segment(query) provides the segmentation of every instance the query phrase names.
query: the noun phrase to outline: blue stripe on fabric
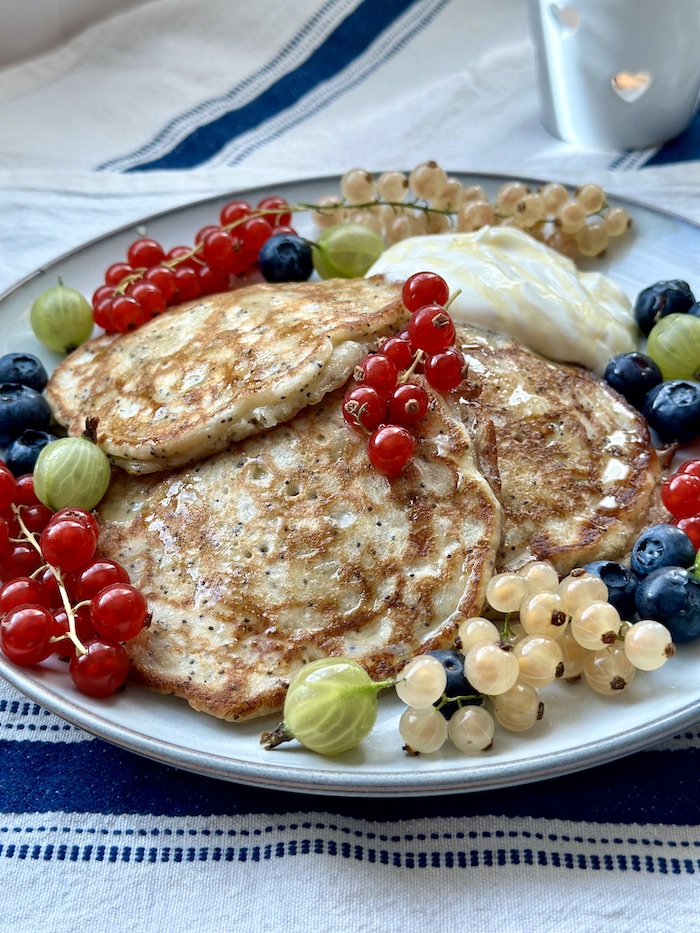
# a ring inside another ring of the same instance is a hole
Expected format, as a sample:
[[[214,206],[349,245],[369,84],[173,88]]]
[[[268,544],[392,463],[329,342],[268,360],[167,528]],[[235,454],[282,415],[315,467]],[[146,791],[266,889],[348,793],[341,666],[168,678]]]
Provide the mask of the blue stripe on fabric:
[[[248,75],[225,94],[205,100],[194,107],[177,115],[148,143],[129,155],[116,157],[98,166],[98,170],[124,171],[137,161],[145,159],[148,155],[167,148],[170,140],[178,138],[191,126],[202,124],[208,114],[221,112],[226,109],[232,109],[239,98],[256,95],[258,87],[266,84],[278,72],[300,57],[306,56],[313,43],[322,35],[326,34],[333,22],[344,15],[346,10],[353,0],[327,0],[297,31],[286,45],[254,72]]]
[[[211,161],[212,166],[221,165],[231,166],[239,164],[260,148],[269,144],[332,104],[360,84],[397,54],[423,30],[431,23],[434,18],[451,0],[427,0],[420,8],[420,13],[413,22],[409,21],[399,35],[389,35],[379,55],[363,64],[358,58],[353,64],[354,68],[354,76],[345,74],[333,81],[326,82],[323,86],[323,95],[318,87],[315,93],[308,94],[294,107],[289,108],[275,120],[273,115],[262,123],[263,130],[247,139],[252,134],[246,134],[236,139],[244,141],[237,146],[234,139],[221,151],[217,159]],[[297,115],[297,111],[302,111],[301,115]],[[233,154],[228,153],[233,147]]]
[[[169,817],[284,813],[301,810],[319,810],[319,796],[258,789],[189,773],[138,756],[98,739],[83,743],[60,744],[0,740],[0,806],[4,812],[27,813],[52,811],[151,814]],[[700,796],[697,791],[697,775],[700,771],[700,749],[682,749],[672,752],[644,752],[593,769],[541,782],[484,792],[420,798],[421,817],[492,815],[597,822],[700,825]],[[322,809],[350,817],[380,822],[410,819],[413,811],[411,799],[322,797]],[[282,758],[284,750],[273,753]]]
[[[655,166],[700,160],[700,111],[694,117],[688,128],[684,132],[655,151],[645,163],[645,166]]]
[[[415,851],[405,852],[391,846],[411,837],[392,837],[388,844],[355,843],[317,837],[313,830],[337,832],[338,827],[310,823],[300,828],[300,837],[272,843],[255,844],[245,843],[227,844],[223,839],[217,844],[191,845],[179,844],[177,838],[140,844],[135,841],[113,844],[23,843],[18,841],[0,842],[0,859],[19,861],[63,862],[68,861],[145,864],[195,862],[260,862],[302,855],[323,855],[407,869],[506,867],[523,864],[533,866],[610,872],[614,871],[659,874],[700,874],[700,859],[694,852],[692,857],[671,857],[649,853],[641,855],[619,853],[598,855],[567,851],[570,839],[561,839],[561,848],[540,848],[537,842],[522,841],[519,847],[514,847],[512,837],[505,843],[490,845],[487,841],[453,840],[445,851],[436,850],[433,846],[426,851],[422,842],[417,845]]]
[[[141,171],[190,169],[210,159],[234,138],[257,127],[262,123],[291,106],[316,87],[340,72],[376,40],[378,35],[415,3],[423,0],[365,0],[349,14],[303,64],[284,76],[247,104],[226,113],[204,125],[196,128],[163,156],[126,168],[127,172]],[[108,168],[111,163],[106,163],[102,168]]]

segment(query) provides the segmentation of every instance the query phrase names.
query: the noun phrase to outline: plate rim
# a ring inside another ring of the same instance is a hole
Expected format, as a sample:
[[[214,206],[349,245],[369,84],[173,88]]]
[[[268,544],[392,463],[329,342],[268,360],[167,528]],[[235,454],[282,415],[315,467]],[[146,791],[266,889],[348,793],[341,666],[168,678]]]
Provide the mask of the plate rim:
[[[84,710],[79,703],[58,696],[36,682],[21,676],[21,670],[0,656],[0,676],[29,699],[77,727],[108,743],[156,762],[202,776],[264,789],[324,796],[381,797],[445,796],[458,793],[473,793],[523,785],[583,771],[632,755],[668,738],[697,721],[700,703],[690,704],[636,730],[620,745],[621,733],[615,733],[603,741],[594,741],[546,756],[534,755],[509,762],[482,767],[489,776],[475,785],[464,779],[468,761],[485,760],[465,757],[464,763],[436,771],[394,772],[400,778],[397,782],[388,780],[385,772],[346,768],[316,770],[292,765],[287,758],[278,765],[286,778],[281,779],[275,767],[271,778],[268,767],[217,754],[197,752],[171,742],[164,742],[127,727],[111,723],[107,718]],[[543,758],[547,762],[538,769],[531,769],[531,764]],[[592,751],[582,764],[580,760],[581,750]],[[130,683],[128,690],[144,689]],[[233,773],[231,762],[241,764]],[[174,751],[172,755],[163,754],[162,749]],[[357,784],[358,774],[365,786]]]

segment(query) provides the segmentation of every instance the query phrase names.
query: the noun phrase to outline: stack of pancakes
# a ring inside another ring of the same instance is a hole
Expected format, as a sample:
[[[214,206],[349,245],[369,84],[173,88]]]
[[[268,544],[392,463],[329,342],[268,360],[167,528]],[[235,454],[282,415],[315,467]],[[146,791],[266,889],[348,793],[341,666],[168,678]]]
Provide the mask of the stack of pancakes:
[[[233,721],[279,711],[290,679],[305,662],[334,653],[357,659],[376,678],[387,678],[415,653],[451,645],[462,619],[482,612],[486,584],[495,570],[549,558],[562,574],[588,560],[617,557],[628,549],[654,502],[660,471],[644,420],[605,384],[582,368],[551,363],[509,339],[465,327],[457,333],[468,364],[468,379],[452,393],[434,393],[426,416],[416,427],[416,456],[396,478],[387,479],[370,467],[364,438],[345,425],[340,408],[345,386],[357,362],[385,336],[403,329],[407,317],[398,286],[378,278],[282,285],[257,285],[179,307],[130,334],[101,336],[80,348],[57,368],[46,391],[56,419],[78,434],[89,416],[98,419],[98,441],[118,467],[99,511],[102,553],[123,563],[149,602],[153,623],[128,645],[134,680],[153,689],[182,696],[196,709]]]

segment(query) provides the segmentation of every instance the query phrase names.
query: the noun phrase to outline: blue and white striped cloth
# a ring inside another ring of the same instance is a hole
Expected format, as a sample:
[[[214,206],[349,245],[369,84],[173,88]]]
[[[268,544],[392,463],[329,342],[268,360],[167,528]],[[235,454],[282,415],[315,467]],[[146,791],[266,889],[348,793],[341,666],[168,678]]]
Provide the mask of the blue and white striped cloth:
[[[546,933],[568,929],[638,933],[700,929],[696,885],[700,872],[700,728],[670,739],[657,747],[591,770],[510,789],[411,799],[319,797],[256,789],[183,772],[132,754],[76,729],[0,682],[0,930],[28,933],[83,931],[309,931],[408,933],[446,929]],[[405,168],[432,157],[451,170],[579,181],[598,180],[608,189],[700,221],[700,118],[681,137],[653,152],[592,154],[550,138],[540,126],[524,4],[509,0],[306,0],[231,4],[223,0],[150,0],[113,15],[39,58],[0,69],[0,292],[47,261],[101,233],[161,210],[209,196],[288,180],[338,174],[358,164],[370,169]]]

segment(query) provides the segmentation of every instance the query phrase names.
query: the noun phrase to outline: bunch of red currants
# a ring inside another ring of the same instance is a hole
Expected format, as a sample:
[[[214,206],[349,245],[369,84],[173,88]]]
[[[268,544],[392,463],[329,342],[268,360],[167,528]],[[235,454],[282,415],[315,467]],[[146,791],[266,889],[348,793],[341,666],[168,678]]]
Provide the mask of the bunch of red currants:
[[[346,393],[343,402],[343,414],[347,423],[356,430],[368,436],[368,456],[374,468],[385,476],[392,476],[400,472],[412,457],[415,447],[414,437],[408,427],[424,417],[429,405],[429,395],[420,381],[413,380],[414,374],[422,374],[429,385],[440,392],[454,390],[464,379],[465,361],[463,354],[455,346],[455,325],[447,309],[450,288],[442,277],[433,272],[420,272],[411,276],[402,287],[402,301],[411,315],[406,331],[385,341],[376,353],[371,353],[361,361],[354,371],[355,386]]]
[[[264,197],[254,209],[248,202],[237,200],[229,202],[220,210],[220,225],[208,225],[197,232],[193,246],[175,246],[166,253],[160,243],[150,238],[138,238],[128,247],[126,261],[114,263],[106,269],[103,285],[97,288],[92,299],[94,322],[108,332],[124,332],[134,330],[170,307],[189,300],[228,290],[254,269],[261,246],[274,234],[294,232],[289,225],[291,215],[288,204],[282,197]]]
[[[145,597],[129,581],[129,574],[123,566],[97,554],[99,528],[95,517],[84,509],[70,508],[54,512],[38,500],[34,492],[31,474],[16,478],[0,461],[0,603],[0,647],[7,658],[19,666],[33,666],[54,655],[69,662],[69,675],[80,692],[97,697],[111,694],[126,681],[130,662],[123,644],[136,636],[150,621]]]

